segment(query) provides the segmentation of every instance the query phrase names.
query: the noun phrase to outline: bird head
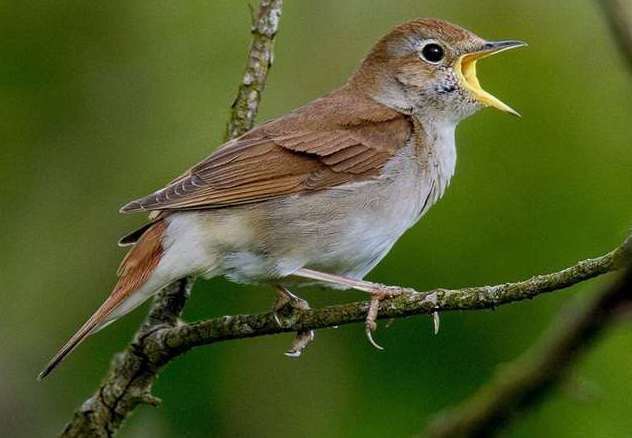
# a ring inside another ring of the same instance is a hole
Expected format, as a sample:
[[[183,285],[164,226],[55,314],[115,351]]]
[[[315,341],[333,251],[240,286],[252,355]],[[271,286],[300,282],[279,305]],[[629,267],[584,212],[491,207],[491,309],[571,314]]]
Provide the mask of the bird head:
[[[434,118],[443,117],[459,121],[484,107],[491,107],[515,115],[519,115],[515,110],[482,88],[478,79],[476,68],[479,60],[510,49],[525,46],[525,42],[513,40],[488,41],[461,27],[437,19],[417,19],[397,26],[377,43],[349,82],[380,102],[396,109]]]

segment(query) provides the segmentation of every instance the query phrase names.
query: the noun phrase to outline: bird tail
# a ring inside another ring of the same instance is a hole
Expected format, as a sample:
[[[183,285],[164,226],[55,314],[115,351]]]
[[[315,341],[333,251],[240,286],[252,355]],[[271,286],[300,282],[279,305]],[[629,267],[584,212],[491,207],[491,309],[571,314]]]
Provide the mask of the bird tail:
[[[138,290],[147,285],[149,279],[161,259],[163,252],[162,242],[166,227],[164,221],[159,221],[152,225],[140,238],[133,248],[127,253],[120,266],[117,273],[119,278],[111,294],[96,311],[52,358],[46,366],[38,376],[38,380],[42,380],[49,374],[82,342],[89,336],[135,308],[160,287],[145,291]]]

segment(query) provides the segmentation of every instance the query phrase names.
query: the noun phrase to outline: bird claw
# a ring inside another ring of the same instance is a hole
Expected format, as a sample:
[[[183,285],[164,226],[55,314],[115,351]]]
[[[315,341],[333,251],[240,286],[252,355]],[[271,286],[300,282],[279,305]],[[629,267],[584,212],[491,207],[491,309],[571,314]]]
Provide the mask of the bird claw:
[[[440,325],[440,318],[439,313],[438,311],[434,311],[433,314],[433,323],[434,335],[436,335],[439,333]]]
[[[306,347],[312,343],[314,339],[315,335],[314,330],[308,330],[306,331],[298,332],[295,337],[287,352],[283,353],[287,356],[293,358],[297,358],[301,356]]]
[[[372,332],[374,329],[369,328],[368,324],[365,330],[365,332],[368,340],[371,345],[378,350],[383,351],[384,349],[383,347],[376,343],[377,342],[373,339]]]
[[[289,316],[296,311],[301,311],[310,310],[309,302],[293,294],[288,290],[282,287],[276,287],[277,293],[277,299],[274,304],[272,313],[274,320],[279,327],[283,327],[282,317]],[[289,357],[296,358],[300,357],[307,346],[313,342],[315,335],[314,330],[298,331],[287,352],[283,353]]]
[[[385,349],[377,343],[373,338],[373,333],[377,328],[377,323],[376,321],[378,314],[380,302],[386,299],[401,295],[401,290],[393,290],[393,288],[383,287],[378,290],[379,291],[374,292],[371,298],[365,323],[365,332],[368,340],[371,345],[382,352]]]

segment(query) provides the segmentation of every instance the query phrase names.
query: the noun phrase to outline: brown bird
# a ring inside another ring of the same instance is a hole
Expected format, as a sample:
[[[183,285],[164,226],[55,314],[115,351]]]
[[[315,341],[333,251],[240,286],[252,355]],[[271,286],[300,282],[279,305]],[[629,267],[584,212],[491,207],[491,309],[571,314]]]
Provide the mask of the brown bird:
[[[288,288],[317,282],[341,289],[351,288],[369,293],[373,297],[366,323],[368,337],[374,329],[379,301],[393,294],[388,287],[362,280],[408,228],[415,224],[444,193],[456,168],[455,131],[457,123],[487,105],[517,115],[514,110],[482,89],[476,75],[476,61],[493,54],[526,45],[519,41],[487,41],[460,27],[437,19],[418,19],[399,25],[378,42],[344,86],[282,117],[269,121],[230,141],[162,189],[122,207],[121,213],[151,212],[149,224],[121,239],[121,245],[134,245],[120,264],[118,281],[111,295],[50,361],[38,378],[46,377],[82,340],[129,312],[172,281],[194,274],[209,278],[223,275],[234,282],[272,285],[279,294],[275,310],[287,305],[304,309],[307,303],[289,292]],[[313,333],[300,333],[290,355],[298,355]]]

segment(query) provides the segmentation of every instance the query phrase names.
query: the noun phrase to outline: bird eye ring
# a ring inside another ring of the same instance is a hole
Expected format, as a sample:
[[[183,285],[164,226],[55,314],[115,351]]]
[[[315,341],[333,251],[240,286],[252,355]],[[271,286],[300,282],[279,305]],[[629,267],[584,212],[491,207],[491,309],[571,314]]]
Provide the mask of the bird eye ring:
[[[445,51],[444,51],[443,47],[436,43],[432,42],[427,44],[422,48],[421,53],[422,58],[426,61],[430,63],[436,64],[442,61],[445,55]]]

